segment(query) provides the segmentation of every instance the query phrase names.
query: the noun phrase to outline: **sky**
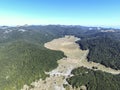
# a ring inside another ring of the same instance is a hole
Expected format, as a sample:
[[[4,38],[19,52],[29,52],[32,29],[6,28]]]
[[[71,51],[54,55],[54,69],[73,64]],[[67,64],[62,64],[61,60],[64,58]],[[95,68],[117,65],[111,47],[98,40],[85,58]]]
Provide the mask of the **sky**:
[[[41,25],[52,24],[71,25],[76,25],[95,26],[119,26],[120,24],[120,0],[0,0],[0,25],[22,25],[27,24],[32,25],[30,24],[38,25],[43,24]]]

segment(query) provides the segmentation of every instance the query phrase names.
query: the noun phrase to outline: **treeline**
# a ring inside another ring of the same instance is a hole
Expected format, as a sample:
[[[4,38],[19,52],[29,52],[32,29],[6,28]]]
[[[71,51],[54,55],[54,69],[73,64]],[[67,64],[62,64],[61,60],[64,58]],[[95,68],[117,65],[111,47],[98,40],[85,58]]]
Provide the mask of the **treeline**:
[[[62,52],[49,50],[45,48],[44,47],[44,43],[49,41],[55,38],[63,37],[65,35],[73,35],[78,37],[82,39],[79,43],[82,49],[90,49],[90,52],[88,56],[88,60],[91,61],[99,62],[105,65],[113,68],[118,69],[120,68],[119,49],[120,44],[119,46],[118,42],[120,39],[120,33],[100,33],[100,31],[95,27],[91,30],[88,29],[91,27],[77,26],[62,26],[58,25],[36,26],[32,26],[10,27],[6,29],[0,29],[0,90],[18,90],[25,84],[29,84],[35,80],[37,80],[41,78],[44,79],[47,75],[43,72],[45,71],[49,71],[57,67],[57,60],[65,56]],[[24,32],[19,32],[19,29],[23,29],[26,31]],[[7,33],[4,32],[7,30],[12,30],[11,32]],[[107,37],[107,39],[105,38],[99,38],[102,37]],[[110,39],[114,37],[114,40]]]
[[[49,71],[52,70],[57,67],[57,60],[58,60],[64,57],[64,55],[63,53],[59,51],[55,51],[49,50],[43,47],[44,46],[35,45],[35,44],[24,41],[14,41],[16,42],[11,42],[11,44],[4,45],[6,46],[1,48],[0,49],[0,90],[20,90],[20,88],[24,87],[22,86],[26,84],[28,85],[32,82],[36,80],[43,79],[44,79],[48,76],[45,73],[45,71]]]
[[[111,38],[113,37],[102,36],[98,36],[100,37],[85,38],[80,41],[77,42],[83,50],[89,49],[89,53],[87,57],[88,59],[88,61],[92,61],[103,64],[104,65],[108,67],[110,67],[114,69],[120,69],[120,41],[116,39],[114,38],[116,37]]]
[[[74,69],[72,72],[73,75],[75,75],[67,79],[67,82],[71,85],[72,85],[73,88],[77,88],[83,85],[85,85],[87,88],[87,90],[119,90],[120,88],[120,74],[118,75],[114,75],[100,71],[96,71],[90,70],[86,68],[82,67],[81,67]]]

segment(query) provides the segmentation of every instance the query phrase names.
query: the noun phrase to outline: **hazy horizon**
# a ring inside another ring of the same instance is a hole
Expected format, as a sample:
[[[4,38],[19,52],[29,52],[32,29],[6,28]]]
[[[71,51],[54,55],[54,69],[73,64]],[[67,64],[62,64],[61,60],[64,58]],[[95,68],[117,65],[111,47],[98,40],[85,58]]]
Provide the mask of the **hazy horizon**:
[[[92,26],[102,26],[115,27],[119,27],[119,25],[120,17],[119,19],[120,14],[119,10],[120,6],[120,1],[118,0],[43,0],[19,0],[21,1],[13,0],[1,0],[0,3],[0,26],[5,25],[9,26],[14,25],[22,25],[26,24],[31,25],[45,25],[52,24],[69,25],[73,25]]]

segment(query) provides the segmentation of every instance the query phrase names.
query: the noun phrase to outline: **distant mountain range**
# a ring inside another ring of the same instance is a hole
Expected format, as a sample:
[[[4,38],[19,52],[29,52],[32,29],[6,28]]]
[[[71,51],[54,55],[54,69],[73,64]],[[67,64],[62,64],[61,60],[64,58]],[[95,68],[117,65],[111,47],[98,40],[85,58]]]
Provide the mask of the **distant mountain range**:
[[[89,53],[87,57],[88,61],[91,61],[96,62],[111,68],[118,70],[120,70],[120,29],[111,28],[97,27],[88,27],[82,26],[76,25],[78,26],[70,25],[72,26],[66,25],[26,25],[24,26],[1,26],[0,29],[0,90],[20,90],[25,84],[29,85],[34,81],[41,79],[44,79],[50,75],[45,74],[46,71],[50,71],[54,69],[58,66],[57,60],[62,59],[60,58],[66,57],[63,52],[59,51],[50,50],[44,47],[44,44],[56,38],[58,38],[62,37],[66,35],[73,35],[81,39],[82,40],[75,42],[79,44],[80,48],[84,50],[89,49]],[[85,82],[84,83],[85,76],[84,78],[85,73],[78,75],[80,74],[75,73],[76,76],[67,80],[73,86],[78,87],[79,85],[86,84],[86,87],[91,87],[95,85],[95,87],[93,88],[98,88],[97,90],[110,90],[109,86],[113,90],[119,90],[116,88],[120,88],[120,84],[119,80],[120,75],[112,75],[108,73],[100,72],[90,71],[84,68],[82,69],[75,70],[75,72],[86,71],[84,72],[88,71],[91,73],[86,75],[89,81]],[[100,78],[103,76],[104,77],[106,82],[99,81],[104,84],[95,84],[94,82],[98,82],[98,80],[102,80],[104,80]],[[110,79],[111,77],[113,78],[109,81],[107,77],[109,75]],[[90,76],[93,76],[94,73],[94,77],[90,79]],[[105,89],[104,86],[108,86]],[[90,89],[92,90],[96,90],[97,89]],[[80,83],[80,81],[81,77],[82,79]],[[79,80],[79,81],[75,81],[75,80]],[[107,84],[109,83],[111,86]]]

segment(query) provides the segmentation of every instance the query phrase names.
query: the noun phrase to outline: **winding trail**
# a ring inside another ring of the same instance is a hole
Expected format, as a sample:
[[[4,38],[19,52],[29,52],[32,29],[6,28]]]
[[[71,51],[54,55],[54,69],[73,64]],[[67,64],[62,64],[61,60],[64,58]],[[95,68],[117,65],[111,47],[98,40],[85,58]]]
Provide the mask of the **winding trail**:
[[[80,40],[79,38],[72,36],[65,36],[65,37],[52,40],[52,41],[45,43],[45,45],[44,46],[49,49],[54,50],[58,50],[64,52],[64,54],[68,57],[66,58],[65,58],[58,60],[58,67],[50,72],[47,72],[45,73],[50,75],[50,77],[48,77],[44,80],[41,80],[41,79],[35,82],[34,82],[30,84],[34,86],[35,87],[30,89],[27,85],[24,85],[23,89],[20,90],[65,90],[65,87],[64,89],[63,84],[68,84],[66,80],[66,78],[73,76],[71,73],[72,70],[78,67],[82,67],[82,66],[87,68],[89,69],[93,69],[93,66],[98,68],[93,70],[101,70],[101,71],[110,73],[115,74],[120,74],[120,70],[116,70],[109,68],[105,67],[105,66],[98,63],[92,62],[88,62],[86,56],[87,58],[87,56],[89,52],[89,50],[81,50],[78,44],[74,42],[78,41],[76,40]],[[86,90],[86,87],[84,85],[77,89],[73,89],[69,84],[69,89],[67,90],[78,90],[83,89],[81,90]]]

